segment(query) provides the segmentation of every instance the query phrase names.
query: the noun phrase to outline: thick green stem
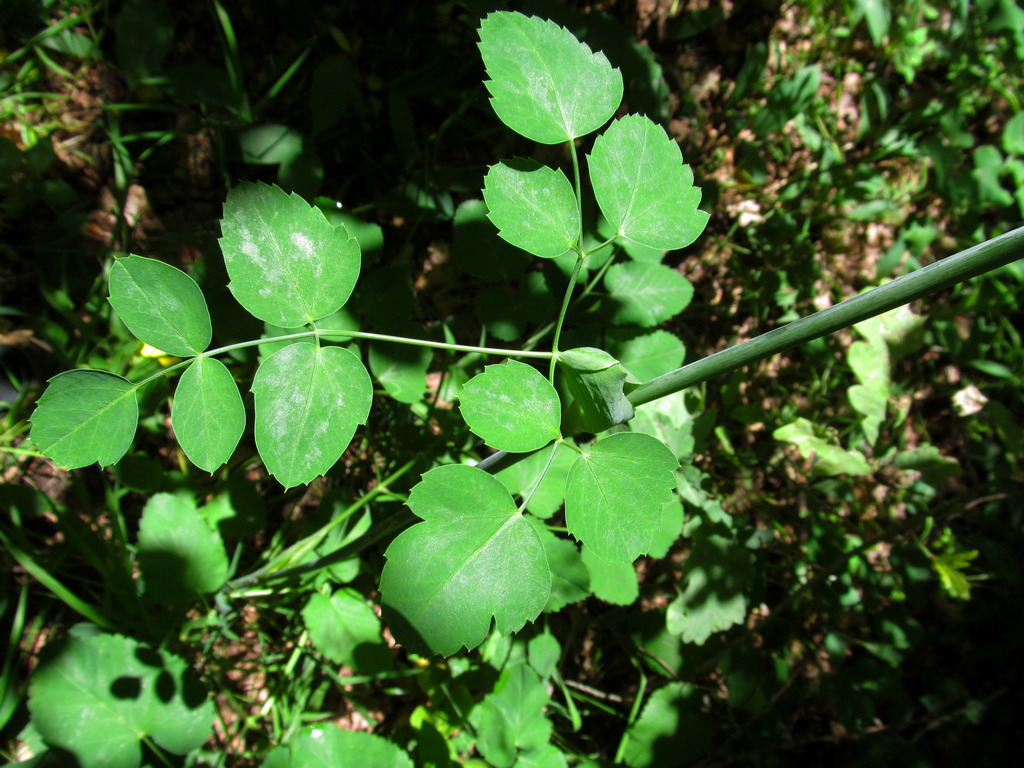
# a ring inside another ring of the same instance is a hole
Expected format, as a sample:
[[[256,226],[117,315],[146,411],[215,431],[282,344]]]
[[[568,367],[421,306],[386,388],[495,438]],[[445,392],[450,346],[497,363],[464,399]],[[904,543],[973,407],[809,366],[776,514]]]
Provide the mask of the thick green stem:
[[[685,366],[644,383],[629,393],[628,398],[634,406],[649,402],[730,372],[865,320],[1005,265],[1024,257],[1024,226],[960,252],[863,294]]]

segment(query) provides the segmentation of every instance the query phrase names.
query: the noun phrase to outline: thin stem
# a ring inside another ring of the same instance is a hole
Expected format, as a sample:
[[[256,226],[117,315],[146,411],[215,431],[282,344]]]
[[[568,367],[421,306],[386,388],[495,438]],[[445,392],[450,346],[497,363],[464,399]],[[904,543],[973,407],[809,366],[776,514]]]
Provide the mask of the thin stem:
[[[1024,226],[968,249],[828,308],[644,383],[628,394],[629,402],[637,406],[698,384],[837,331],[1005,265],[1024,257]]]
[[[574,287],[583,263],[587,255],[582,253],[578,257],[575,264],[567,286],[558,318],[556,322],[552,344],[552,353],[547,353],[550,358],[549,379],[553,383],[558,350],[558,344],[563,323],[566,316]]]
[[[559,441],[555,441],[552,445],[547,462],[532,487],[523,497],[522,502],[518,508],[518,512],[523,512],[529,504],[549,470],[552,464],[559,445]]]

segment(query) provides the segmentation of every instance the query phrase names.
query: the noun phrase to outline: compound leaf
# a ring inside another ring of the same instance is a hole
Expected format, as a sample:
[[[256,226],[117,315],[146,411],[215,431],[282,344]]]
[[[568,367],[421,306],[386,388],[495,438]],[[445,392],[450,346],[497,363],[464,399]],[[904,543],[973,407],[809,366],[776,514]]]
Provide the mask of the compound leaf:
[[[663,506],[671,499],[675,481],[673,473],[678,466],[676,459],[665,445],[651,436],[639,433],[623,432],[613,434],[597,442],[590,450],[579,457],[569,473],[566,486],[566,524],[570,533],[603,559],[612,563],[631,563],[650,549],[654,532],[661,524]]]
[[[225,365],[215,358],[199,356],[188,368],[178,381],[171,413],[171,419],[176,438],[190,461],[202,469],[211,473],[230,458],[244,430],[246,419],[245,410],[234,378]]]
[[[397,745],[381,737],[369,733],[345,730],[334,724],[319,724],[310,728],[289,744],[273,748],[262,764],[262,768],[346,768],[413,768],[413,761]]]
[[[330,597],[314,591],[303,610],[302,615],[313,642],[319,651],[331,661],[367,673],[380,671],[390,666],[390,654],[382,637],[380,620],[372,609],[358,593],[350,589],[340,589]]]
[[[268,470],[287,488],[309,482],[330,469],[346,448],[359,424],[365,423],[372,399],[372,385],[366,369],[355,355],[342,347],[319,347],[309,344],[293,344],[280,349],[260,365],[252,385],[255,401],[255,437],[258,450]]]
[[[589,162],[590,174],[595,196],[603,214],[618,235],[640,244],[663,250],[680,249],[690,244],[704,231],[709,215],[699,209],[701,190],[693,186],[693,173],[684,163],[678,146],[663,129],[642,115],[628,115],[616,121],[595,141]]]
[[[533,526],[522,515],[501,483],[483,470],[465,465],[445,465],[427,472],[409,494],[408,505],[423,521],[400,534],[389,546],[381,579],[381,590],[385,616],[398,637],[409,647],[450,656],[463,645],[470,649],[482,643],[494,618],[497,631],[504,635],[518,630],[541,613],[551,591],[551,578],[542,544]]]
[[[651,327],[673,317],[690,304],[694,290],[692,283],[673,269],[663,264],[632,261],[612,265],[606,274],[604,283],[612,302],[611,321],[616,324],[634,323],[646,327]]]
[[[134,385],[122,377],[101,371],[73,370],[52,377],[32,416],[31,438],[42,453],[60,466],[71,469],[87,466],[97,462],[102,466],[114,464],[128,451],[138,424],[138,407]]]
[[[174,356],[187,357],[201,352],[209,346],[212,336],[211,320],[205,299],[199,287],[189,275],[170,265],[157,260],[132,255],[115,260],[109,275],[110,304],[134,336],[155,348]]]
[[[499,119],[517,133],[542,144],[556,144],[582,136],[598,129],[613,116],[622,99],[623,87],[621,73],[613,68],[603,54],[594,52],[565,29],[550,21],[508,12],[493,12],[481,22],[479,47],[489,79],[485,84],[491,95],[491,103]]]
[[[228,575],[228,560],[223,541],[218,533],[200,513],[191,497],[182,497],[167,493],[159,493],[152,496],[144,507],[139,527],[138,552],[139,566],[145,582],[145,592],[148,597],[163,604],[182,605],[192,602],[200,595],[214,592],[222,586]]]
[[[182,659],[164,651],[155,651],[127,637],[116,635],[72,636],[47,651],[48,658],[33,675],[29,685],[31,721],[49,745],[70,750],[82,766],[102,766],[106,768],[137,768],[142,760],[141,738],[149,738],[171,753],[184,754],[201,747],[211,733],[214,714],[213,705]]]
[[[560,405],[557,392],[540,372],[531,366],[511,360],[504,364],[487,366],[484,371],[467,382],[460,395],[460,411],[472,431],[494,448],[511,452],[528,452],[540,448],[559,437]]]
[[[561,255],[574,246],[580,233],[580,215],[574,191],[564,173],[529,160],[514,159],[491,166],[486,175],[483,193],[491,222],[498,228],[500,237],[513,245],[539,257],[553,258]]]
[[[684,567],[685,588],[668,609],[666,620],[669,631],[680,636],[683,641],[701,645],[715,632],[722,631],[745,620],[747,609],[748,582],[752,574],[754,559],[752,553],[732,539],[715,534],[698,536]]]
[[[334,313],[346,303],[354,287],[360,267],[360,251],[357,241],[349,236],[344,226],[333,226],[319,209],[311,206],[297,194],[288,194],[279,188],[261,183],[243,183],[229,192],[225,205],[220,242],[230,280],[229,288],[241,305],[257,318],[284,328],[298,327]]]
[[[499,678],[492,693],[485,697],[473,714],[474,723],[478,734],[477,747],[488,762],[499,768],[509,768],[514,765],[519,752],[540,749],[549,742],[553,726],[543,712],[550,699],[545,685],[537,674],[525,662],[507,666]]]

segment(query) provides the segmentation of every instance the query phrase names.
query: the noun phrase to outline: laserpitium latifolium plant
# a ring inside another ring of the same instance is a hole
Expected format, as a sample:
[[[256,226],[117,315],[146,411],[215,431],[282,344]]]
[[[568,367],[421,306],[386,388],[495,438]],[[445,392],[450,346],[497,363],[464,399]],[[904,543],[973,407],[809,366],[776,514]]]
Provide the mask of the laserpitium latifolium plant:
[[[594,348],[559,349],[560,334],[583,270],[592,269],[604,280],[612,321],[652,328],[683,310],[693,293],[689,282],[659,260],[664,252],[688,246],[709,221],[677,144],[649,118],[635,114],[615,118],[623,93],[622,77],[607,60],[551,21],[498,11],[482,21],[479,44],[494,112],[512,130],[540,144],[567,145],[572,179],[561,170],[516,157],[490,167],[482,190],[489,217],[504,240],[540,259],[571,259],[568,282],[547,349],[500,349],[439,343],[330,327],[330,317],[344,307],[357,286],[360,246],[347,230],[298,197],[264,184],[242,183],[227,195],[220,240],[234,298],[255,318],[291,332],[210,350],[212,325],[204,296],[192,278],[167,264],[135,255],[117,259],[110,272],[110,303],[129,330],[143,342],[183,360],[138,383],[105,371],[74,370],[52,379],[32,418],[32,439],[45,455],[66,468],[117,463],[132,443],[139,417],[138,392],[155,378],[182,370],[170,413],[176,437],[189,460],[210,473],[225,463],[235,450],[248,418],[236,382],[219,356],[245,345],[284,344],[261,362],[253,381],[255,445],[267,469],[286,489],[309,482],[333,467],[370,411],[374,382],[359,354],[326,341],[358,339],[543,361],[546,371],[513,359],[486,367],[462,388],[458,408],[472,432],[494,450],[540,456],[516,495],[492,473],[464,463],[430,469],[410,492],[407,505],[421,521],[399,534],[388,548],[380,583],[384,612],[399,639],[415,650],[449,654],[481,644],[492,625],[504,635],[535,619],[548,603],[552,581],[544,540],[553,534],[526,510],[553,465],[564,470],[565,482],[545,503],[564,508],[566,530],[583,545],[584,561],[611,569],[628,567],[657,541],[678,537],[682,518],[664,514],[675,495],[677,455],[659,439],[639,431],[606,431],[633,418],[633,407],[846,326],[1011,260],[1014,242],[963,256],[971,265],[954,272],[953,259],[756,339],[745,351],[728,351],[644,383],[610,353]],[[603,219],[604,242],[586,240],[585,177]],[[576,141],[601,129],[584,163]],[[400,396],[373,364],[371,368],[386,392]],[[577,443],[579,433],[598,434],[597,440]],[[613,263],[613,251],[628,258]]]

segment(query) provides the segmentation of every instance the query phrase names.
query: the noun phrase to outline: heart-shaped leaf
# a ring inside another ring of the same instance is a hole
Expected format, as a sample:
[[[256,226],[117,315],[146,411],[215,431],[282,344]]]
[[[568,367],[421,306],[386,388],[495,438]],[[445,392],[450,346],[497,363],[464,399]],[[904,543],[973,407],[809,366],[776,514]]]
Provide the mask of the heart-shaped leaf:
[[[697,209],[701,198],[700,189],[693,186],[693,174],[689,167],[683,164],[678,144],[667,136],[663,129],[644,116],[630,115],[616,121],[596,139],[589,162],[590,174],[595,196],[603,214],[618,235],[638,243],[663,250],[675,250],[690,244],[702,233],[709,219],[708,214]]]
[[[268,470],[287,488],[306,483],[329,470],[347,447],[358,425],[365,423],[372,399],[372,385],[367,371],[355,355],[342,347],[320,347],[310,344],[292,344],[281,349],[265,360],[258,369],[252,385],[255,401],[255,437],[258,450]]]
[[[424,521],[404,531],[389,545],[380,584],[385,617],[398,638],[413,650],[450,655],[463,646],[471,650],[484,640],[493,619],[498,632],[504,635],[518,630],[541,613],[551,591],[551,577],[542,545],[532,525],[521,515],[507,490],[494,477],[479,469],[465,465],[445,465],[429,471],[410,493],[407,505]]]
[[[598,129],[613,116],[622,99],[623,87],[621,74],[613,68],[603,54],[594,52],[565,29],[552,22],[511,12],[493,12],[481,22],[479,47],[490,80],[485,81],[497,116],[514,131],[539,143],[555,144],[583,136]]]
[[[316,724],[300,735],[291,743],[274,748],[262,764],[262,768],[365,768],[413,768],[413,761],[397,745],[381,737],[369,733],[345,730],[334,724]]]
[[[109,275],[109,302],[121,319],[136,338],[171,355],[186,357],[202,352],[209,346],[212,336],[211,320],[205,299],[198,285],[184,272],[168,264],[156,260],[132,255],[115,260]]]
[[[138,424],[138,407],[134,384],[121,377],[101,371],[75,370],[60,374],[51,379],[32,416],[31,438],[42,453],[59,465],[71,469],[98,463],[102,466],[114,464],[128,451]]]
[[[299,327],[334,313],[346,303],[354,287],[360,267],[360,251],[357,241],[349,236],[344,226],[333,226],[319,209],[311,206],[297,194],[288,194],[277,187],[259,183],[243,183],[229,192],[225,203],[220,242],[230,280],[229,288],[241,305],[257,318],[284,328]]]
[[[578,459],[570,471],[566,487],[566,524],[570,533],[588,547],[599,557],[611,563],[631,563],[650,549],[654,533],[661,523],[663,507],[671,499],[675,481],[673,473],[678,466],[676,459],[665,445],[651,436],[639,433],[622,432],[613,434],[599,441]]]

